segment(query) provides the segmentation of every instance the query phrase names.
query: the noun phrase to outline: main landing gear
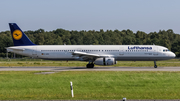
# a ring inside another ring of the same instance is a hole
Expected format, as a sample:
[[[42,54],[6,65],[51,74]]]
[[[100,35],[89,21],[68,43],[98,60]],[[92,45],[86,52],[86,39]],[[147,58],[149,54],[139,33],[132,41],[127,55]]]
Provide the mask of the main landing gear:
[[[154,61],[154,68],[157,68],[156,61]]]
[[[94,66],[93,61],[92,63],[88,63],[86,66],[86,68],[94,68]]]

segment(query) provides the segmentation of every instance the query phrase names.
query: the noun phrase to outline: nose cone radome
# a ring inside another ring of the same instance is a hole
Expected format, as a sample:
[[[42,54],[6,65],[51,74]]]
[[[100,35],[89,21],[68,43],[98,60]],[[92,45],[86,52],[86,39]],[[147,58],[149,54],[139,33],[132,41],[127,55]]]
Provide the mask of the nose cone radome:
[[[177,56],[172,52],[171,51],[170,57],[175,58]]]

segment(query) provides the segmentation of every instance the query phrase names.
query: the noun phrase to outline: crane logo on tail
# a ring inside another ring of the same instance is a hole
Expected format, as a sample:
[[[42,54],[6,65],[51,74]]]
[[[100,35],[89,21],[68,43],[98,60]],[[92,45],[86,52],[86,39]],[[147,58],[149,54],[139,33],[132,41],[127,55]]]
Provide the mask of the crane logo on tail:
[[[19,30],[15,30],[13,33],[13,38],[16,40],[20,40],[22,37],[22,32]]]

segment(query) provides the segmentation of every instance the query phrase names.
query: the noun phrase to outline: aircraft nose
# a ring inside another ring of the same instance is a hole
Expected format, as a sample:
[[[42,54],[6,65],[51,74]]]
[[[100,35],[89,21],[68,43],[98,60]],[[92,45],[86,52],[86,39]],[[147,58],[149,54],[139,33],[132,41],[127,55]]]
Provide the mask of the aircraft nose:
[[[177,56],[175,55],[172,51],[170,56],[174,58],[175,57]]]

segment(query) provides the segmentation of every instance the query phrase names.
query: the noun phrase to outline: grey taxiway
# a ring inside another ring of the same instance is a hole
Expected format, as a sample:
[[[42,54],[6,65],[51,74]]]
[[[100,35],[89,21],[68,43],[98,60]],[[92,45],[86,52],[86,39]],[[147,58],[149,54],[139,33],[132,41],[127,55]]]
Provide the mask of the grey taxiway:
[[[180,71],[180,67],[160,67],[156,68],[150,67],[97,67],[93,68],[79,67],[0,67],[0,71],[58,71],[56,72],[61,71]]]

